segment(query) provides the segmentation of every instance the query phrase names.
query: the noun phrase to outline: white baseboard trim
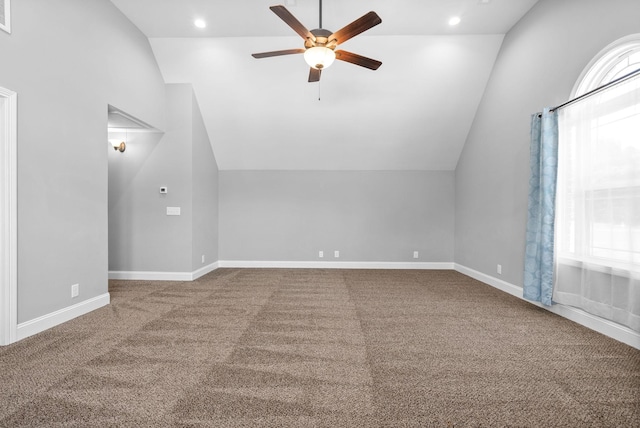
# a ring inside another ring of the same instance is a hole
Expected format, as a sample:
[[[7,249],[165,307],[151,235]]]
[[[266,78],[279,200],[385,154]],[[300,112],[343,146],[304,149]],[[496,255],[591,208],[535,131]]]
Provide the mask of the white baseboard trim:
[[[455,264],[455,270],[470,277],[508,293],[529,303],[549,311],[619,341],[640,350],[640,334],[624,326],[593,315],[579,309],[564,305],[556,304],[550,307],[524,299],[522,295],[522,288],[504,281],[469,268],[459,264]]]
[[[522,288],[515,285],[480,272],[456,263],[455,266],[456,271],[472,278],[473,278],[516,297],[522,298]]]
[[[222,260],[203,267],[193,272],[163,272],[141,271],[108,271],[108,279],[117,280],[175,281],[193,281],[219,268],[269,268],[346,269],[410,269],[433,270],[454,270],[454,263],[442,262],[342,262],[294,261],[244,261]]]
[[[108,271],[108,278],[114,280],[134,280],[157,281],[191,281],[191,272],[164,272],[142,271]]]
[[[344,262],[337,262],[333,261],[329,262],[315,261],[242,261],[222,260],[218,262],[219,268],[285,268],[318,269],[410,269],[433,270],[450,270],[454,269],[454,263],[442,262]]]
[[[219,262],[215,262],[201,268],[193,272],[191,280],[195,280],[219,268]]]
[[[215,262],[201,268],[193,272],[164,272],[142,271],[108,271],[108,279],[119,280],[134,280],[157,281],[192,281],[206,274],[215,270],[219,267],[219,263]]]
[[[68,321],[79,316],[86,314],[101,307],[108,305],[110,302],[110,297],[109,293],[105,293],[96,297],[92,298],[71,306],[17,325],[17,339],[18,341],[46,330]]]

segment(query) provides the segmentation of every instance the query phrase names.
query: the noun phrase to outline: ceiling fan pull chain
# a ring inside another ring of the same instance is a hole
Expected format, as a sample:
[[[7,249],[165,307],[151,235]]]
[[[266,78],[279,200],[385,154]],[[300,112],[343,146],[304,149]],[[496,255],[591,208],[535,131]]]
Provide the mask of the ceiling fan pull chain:
[[[318,83],[318,101],[321,101],[321,97],[320,86],[321,84],[319,80]]]

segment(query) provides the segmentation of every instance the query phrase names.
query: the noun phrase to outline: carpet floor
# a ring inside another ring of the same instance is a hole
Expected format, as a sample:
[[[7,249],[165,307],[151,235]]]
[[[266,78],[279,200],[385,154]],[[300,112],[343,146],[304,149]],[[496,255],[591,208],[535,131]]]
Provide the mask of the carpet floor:
[[[640,352],[454,271],[267,269],[220,269],[192,282],[109,281],[112,304],[0,350],[0,427],[88,427],[133,426],[146,427],[458,427],[475,426],[562,427],[640,427]]]

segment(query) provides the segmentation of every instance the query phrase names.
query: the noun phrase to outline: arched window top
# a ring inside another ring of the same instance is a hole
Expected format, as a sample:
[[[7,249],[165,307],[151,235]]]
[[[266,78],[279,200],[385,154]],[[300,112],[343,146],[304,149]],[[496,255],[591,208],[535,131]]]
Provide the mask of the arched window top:
[[[613,42],[600,52],[588,65],[582,73],[572,92],[572,98],[577,97],[640,68],[640,34],[634,34]]]

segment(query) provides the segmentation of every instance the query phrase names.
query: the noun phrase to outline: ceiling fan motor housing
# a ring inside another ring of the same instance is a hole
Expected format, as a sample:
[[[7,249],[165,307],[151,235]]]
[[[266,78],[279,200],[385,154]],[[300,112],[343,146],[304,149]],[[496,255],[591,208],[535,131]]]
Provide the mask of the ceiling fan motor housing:
[[[305,41],[304,45],[306,50],[305,55],[305,59],[309,65],[317,70],[321,70],[329,66],[335,58],[334,50],[337,45],[337,41],[335,40],[330,41],[329,38],[333,33],[328,30],[322,28],[310,30],[310,33],[314,36],[315,40],[308,38]]]
[[[317,47],[327,47],[333,49],[337,46],[337,41],[335,40],[330,41],[329,38],[333,33],[331,31],[324,29],[314,29],[309,31],[315,36],[315,40],[308,38],[306,39],[304,44],[305,48]]]

